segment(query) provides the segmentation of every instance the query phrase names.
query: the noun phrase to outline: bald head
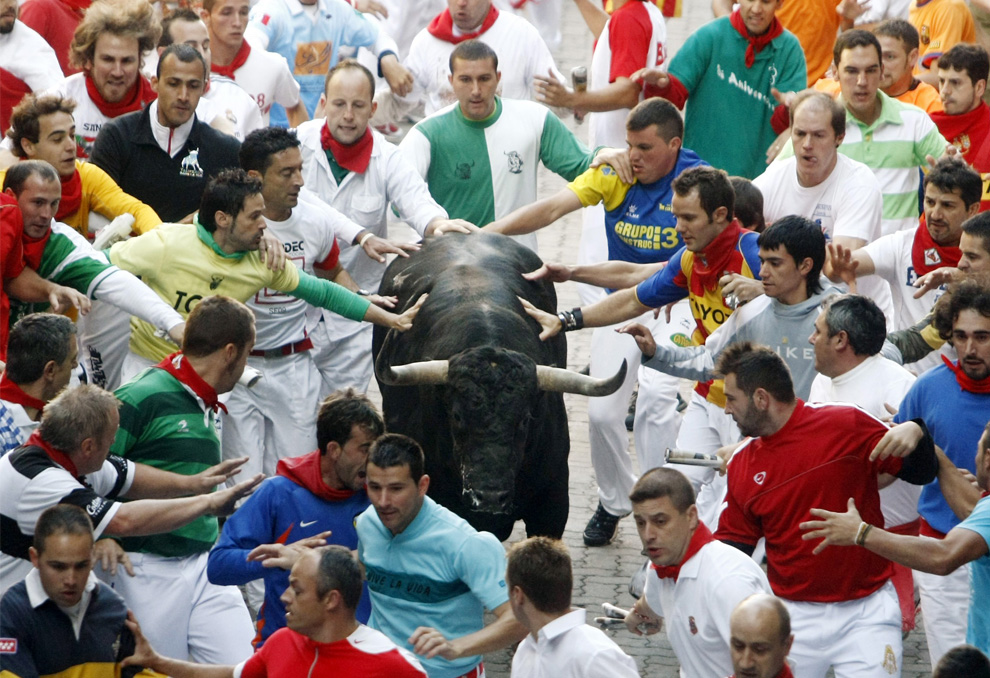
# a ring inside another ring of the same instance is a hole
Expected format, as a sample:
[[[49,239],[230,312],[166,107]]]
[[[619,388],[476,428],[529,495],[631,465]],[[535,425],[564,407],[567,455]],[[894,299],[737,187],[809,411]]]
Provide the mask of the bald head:
[[[793,640],[788,610],[779,599],[769,594],[754,594],[741,602],[730,616],[730,649],[735,675],[739,678],[775,678],[782,670]]]

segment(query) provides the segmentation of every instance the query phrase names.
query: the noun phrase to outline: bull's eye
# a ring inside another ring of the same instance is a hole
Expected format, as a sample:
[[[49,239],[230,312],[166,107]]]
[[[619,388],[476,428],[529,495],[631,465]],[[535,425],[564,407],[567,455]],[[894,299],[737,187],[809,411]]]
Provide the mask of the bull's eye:
[[[452,423],[456,426],[461,426],[463,421],[460,412],[454,409],[451,413],[451,417]]]

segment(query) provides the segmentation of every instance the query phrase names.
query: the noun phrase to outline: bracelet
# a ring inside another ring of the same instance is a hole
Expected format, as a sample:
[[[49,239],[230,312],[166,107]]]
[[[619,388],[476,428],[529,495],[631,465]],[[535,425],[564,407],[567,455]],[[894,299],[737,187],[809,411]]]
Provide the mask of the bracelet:
[[[557,315],[561,322],[563,331],[566,332],[582,329],[584,326],[583,315],[580,308],[575,308],[570,311],[560,311]]]
[[[369,231],[363,236],[361,238],[358,243],[359,247],[363,247],[366,241],[372,237],[376,237],[374,233]]]
[[[860,546],[864,546],[867,537],[873,526],[864,522],[861,522],[854,541],[855,545]]]
[[[363,289],[357,289],[355,293],[360,296],[365,297],[371,296],[374,293],[370,291],[362,288]]]

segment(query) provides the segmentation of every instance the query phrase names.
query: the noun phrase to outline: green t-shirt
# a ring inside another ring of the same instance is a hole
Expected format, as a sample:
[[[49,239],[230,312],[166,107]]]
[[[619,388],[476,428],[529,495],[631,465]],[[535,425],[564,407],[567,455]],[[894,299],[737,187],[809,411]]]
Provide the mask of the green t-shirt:
[[[800,91],[806,89],[807,77],[804,55],[797,38],[786,30],[758,53],[751,68],[745,66],[745,55],[748,43],[731,24],[727,16],[706,24],[692,35],[669,63],[669,72],[680,80],[690,94],[686,104],[684,146],[693,150],[713,166],[723,169],[730,174],[753,179],[766,169],[765,153],[777,136],[769,122],[777,104],[770,90],[774,87],[781,92]]]

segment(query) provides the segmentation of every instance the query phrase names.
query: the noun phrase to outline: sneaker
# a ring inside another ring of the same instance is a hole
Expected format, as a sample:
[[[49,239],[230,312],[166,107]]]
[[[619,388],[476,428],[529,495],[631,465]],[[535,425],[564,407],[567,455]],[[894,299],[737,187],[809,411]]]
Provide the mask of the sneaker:
[[[606,511],[599,501],[596,511],[588,523],[583,534],[583,539],[586,546],[592,547],[605,546],[612,542],[616,535],[618,530],[618,525],[621,517],[613,515]]]

